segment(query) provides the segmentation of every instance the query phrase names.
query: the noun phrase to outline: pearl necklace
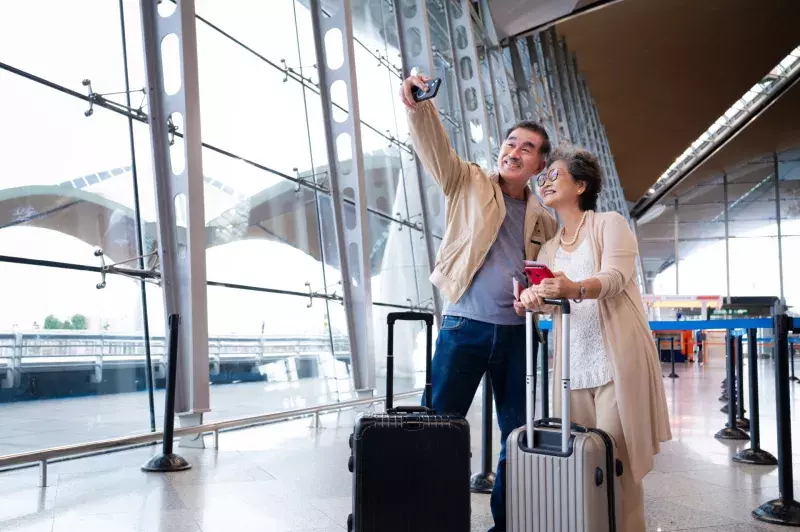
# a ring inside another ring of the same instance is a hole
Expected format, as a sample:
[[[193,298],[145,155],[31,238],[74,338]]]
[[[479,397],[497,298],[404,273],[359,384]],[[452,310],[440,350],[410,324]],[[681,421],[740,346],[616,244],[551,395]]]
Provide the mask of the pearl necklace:
[[[574,245],[576,241],[580,231],[585,221],[586,215],[588,211],[584,211],[580,222],[576,229],[571,241],[567,242],[564,241],[564,230],[560,236],[560,242],[566,246],[570,246]]]

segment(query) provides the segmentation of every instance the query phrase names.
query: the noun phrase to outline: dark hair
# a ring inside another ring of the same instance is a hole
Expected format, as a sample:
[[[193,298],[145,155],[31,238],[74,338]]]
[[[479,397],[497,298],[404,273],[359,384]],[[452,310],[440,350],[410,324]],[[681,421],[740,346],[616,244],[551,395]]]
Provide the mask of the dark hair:
[[[538,134],[543,137],[543,141],[539,148],[539,151],[543,158],[547,158],[551,150],[551,145],[547,131],[540,123],[530,120],[523,120],[516,123],[506,131],[505,139],[507,139],[515,129],[525,129]]]
[[[579,206],[583,211],[596,209],[598,197],[602,189],[603,173],[597,157],[589,151],[569,145],[559,145],[547,158],[547,167],[558,160],[564,161],[569,172],[576,182],[582,182],[586,184],[586,188],[579,198]]]

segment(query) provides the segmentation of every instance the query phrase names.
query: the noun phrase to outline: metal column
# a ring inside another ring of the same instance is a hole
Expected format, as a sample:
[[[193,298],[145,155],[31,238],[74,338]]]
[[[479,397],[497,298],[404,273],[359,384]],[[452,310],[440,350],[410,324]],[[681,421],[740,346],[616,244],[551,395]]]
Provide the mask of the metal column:
[[[544,110],[546,112],[553,136],[550,142],[554,145],[558,144],[561,137],[552,98],[551,98],[546,66],[542,48],[541,39],[540,35],[536,34],[527,38],[527,42],[530,58],[532,83],[535,89],[536,95],[536,101],[545,107],[539,117],[540,121],[544,121]],[[537,85],[537,82],[541,82],[541,91]]]
[[[460,87],[459,95],[460,105],[464,115],[464,124],[468,158],[487,169],[491,165],[492,153],[489,135],[488,116],[485,106],[485,99],[481,76],[481,67],[479,62],[468,0],[458,0],[458,8],[446,1],[448,26],[454,47],[454,60],[456,64],[456,74]]]
[[[679,199],[676,197],[674,201],[674,258],[676,277],[676,295],[680,295],[679,286],[679,216]]]
[[[546,31],[539,34],[541,39],[541,43],[547,75],[550,83],[550,87],[549,94],[552,100],[555,111],[555,119],[558,125],[560,141],[567,140],[574,144],[576,137],[575,133],[570,129],[570,125],[566,109],[566,103],[564,97],[564,92],[560,78],[555,53],[555,49],[556,43],[552,42],[554,32]]]
[[[519,115],[521,119],[528,120],[537,120],[532,103],[531,77],[526,77],[526,73],[523,67],[519,47],[520,43],[517,39],[513,39],[509,46],[513,71],[517,88],[517,98]]]
[[[579,75],[578,79],[579,87],[579,93],[583,99],[587,117],[589,122],[588,126],[593,137],[598,157],[603,162],[606,173],[610,181],[615,178],[615,170],[603,147],[600,125],[597,120],[594,107],[594,103],[591,98],[588,87],[588,84],[583,76]]]
[[[588,112],[578,79],[579,70],[575,56],[567,51],[565,43],[564,46],[564,52],[566,61],[567,73],[571,91],[575,105],[576,112],[585,148],[593,152],[598,158],[602,166],[605,167],[604,159],[598,150],[598,146],[591,130],[591,123],[589,119]]]
[[[504,135],[507,130],[514,126],[516,121],[513,111],[513,106],[510,89],[510,85],[501,49],[491,48],[485,42],[485,48],[489,70],[492,90],[493,104],[495,108],[495,116],[497,121],[498,133],[498,150],[505,140]]]
[[[783,257],[782,250],[781,212],[780,201],[780,177],[779,172],[780,170],[777,152],[773,153],[774,166],[776,214],[778,253],[779,281],[781,303],[784,302],[784,289],[783,266],[782,261]]]
[[[573,143],[578,146],[588,148],[588,144],[583,134],[581,121],[578,112],[578,107],[576,99],[571,86],[569,72],[569,56],[566,50],[566,46],[563,40],[559,40],[555,27],[551,27],[548,31],[554,48],[554,53],[556,68],[561,83],[562,93],[566,115],[572,135]]]
[[[575,77],[575,91],[584,123],[585,130],[589,141],[590,148],[599,160],[604,172],[607,185],[604,188],[605,192],[605,198],[608,199],[612,196],[611,191],[614,187],[614,178],[611,166],[601,146],[598,130],[598,127],[591,110],[585,80],[580,75],[578,68],[576,59],[573,54],[572,60]],[[613,201],[609,201],[612,210],[618,210]]]
[[[612,152],[611,153],[610,145],[607,134],[600,118],[596,103],[592,97],[587,85],[586,94],[590,102],[589,111],[593,116],[597,129],[600,151],[604,153],[609,167],[609,182],[622,193],[622,189]],[[627,219],[630,223],[630,218],[627,207],[623,202],[618,207],[617,211],[625,213]]]
[[[729,241],[729,217],[728,194],[728,183],[727,172],[723,172],[723,190],[724,212],[724,230],[725,240],[726,262],[726,297],[730,298],[731,294],[730,285],[730,264]]]
[[[399,47],[401,52],[404,77],[409,77],[413,71],[432,76],[434,70],[431,41],[427,15],[427,8],[425,0],[414,0],[416,5],[415,9],[411,9],[408,2],[394,0],[393,8],[395,13],[397,27]],[[426,171],[415,152],[414,156],[420,200],[420,206],[423,222],[423,230],[426,247],[426,252],[430,271],[433,272],[436,256],[436,247],[431,230],[433,226],[430,207],[427,202],[429,197],[428,190],[438,190],[437,184]],[[434,308],[437,321],[441,322],[442,303],[439,291],[433,286]],[[406,37],[413,34],[420,38],[420,51],[415,55],[406,44]],[[439,209],[443,217],[445,209]],[[458,78],[456,74],[456,84],[458,87]],[[435,195],[438,201],[440,194]],[[464,124],[463,117],[461,123]]]
[[[159,0],[142,0],[140,4],[147,83],[148,118],[152,150],[159,233],[158,247],[166,318],[177,313],[181,320],[175,404],[175,413],[195,417],[196,424],[203,413],[210,410],[209,395],[207,299],[206,274],[206,239],[204,213],[204,182],[202,165],[196,24],[194,0],[178,0],[176,8],[169,16],[159,15]],[[179,56],[180,87],[172,95],[166,92],[161,43],[168,37],[175,40]],[[180,127],[183,138],[176,137],[171,147],[168,122],[171,118],[171,123]],[[165,331],[170,329],[165,320]]]
[[[375,385],[375,362],[374,357],[372,308],[367,208],[360,121],[358,104],[353,31],[350,0],[334,0],[325,4],[327,15],[323,12],[320,0],[311,0],[310,4],[323,115],[325,128],[329,175],[341,269],[343,293],[346,309],[354,387],[360,395],[371,395]],[[333,119],[331,88],[336,83],[344,84],[341,93],[347,95],[347,116],[340,121]],[[331,65],[328,60],[329,51],[335,57],[343,58],[340,65]],[[354,207],[346,206],[344,201],[348,195],[353,198]]]

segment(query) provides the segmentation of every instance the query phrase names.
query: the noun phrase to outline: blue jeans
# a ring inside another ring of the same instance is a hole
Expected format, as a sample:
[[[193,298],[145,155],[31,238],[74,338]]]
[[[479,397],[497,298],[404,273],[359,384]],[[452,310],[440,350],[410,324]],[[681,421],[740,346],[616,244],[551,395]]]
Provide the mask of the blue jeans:
[[[502,435],[501,446],[494,487],[490,502],[495,525],[488,532],[502,532],[506,531],[505,506],[505,484],[506,440],[513,430],[525,424],[526,392],[525,325],[502,326],[454,316],[444,316],[436,344],[436,353],[432,362],[432,384],[433,408],[439,413],[451,413],[466,416],[484,374],[488,371],[493,389],[499,427]],[[534,354],[538,347],[534,336]]]

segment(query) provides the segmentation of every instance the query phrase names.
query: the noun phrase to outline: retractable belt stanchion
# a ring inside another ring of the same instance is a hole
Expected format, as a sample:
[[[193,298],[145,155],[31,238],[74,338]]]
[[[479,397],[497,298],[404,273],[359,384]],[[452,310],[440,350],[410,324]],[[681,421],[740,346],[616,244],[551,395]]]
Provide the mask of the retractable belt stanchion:
[[[736,391],[735,400],[737,414],[736,419],[737,426],[745,430],[749,430],[750,422],[745,416],[744,399],[744,390],[743,361],[744,357],[743,352],[743,336],[736,336],[736,349],[735,353],[736,359]]]
[[[670,338],[670,343],[671,365],[671,373],[667,376],[670,378],[678,378],[678,376],[675,372],[675,350],[674,341],[675,339],[674,336]]]
[[[186,470],[192,467],[185,459],[178,455],[173,453],[174,412],[176,374],[177,369],[179,314],[170,314],[169,319],[168,358],[168,376],[165,402],[164,429],[162,454],[153,457],[140,468],[144,471],[153,472],[170,472]]]
[[[542,356],[541,360],[542,392],[542,418],[545,419],[549,417],[549,346],[549,330],[542,330]]]
[[[492,470],[492,437],[493,415],[493,397],[491,381],[488,371],[483,378],[482,434],[482,443],[481,472],[472,475],[470,482],[470,491],[477,493],[491,493],[493,489],[495,480],[495,474]]]
[[[726,335],[726,364],[729,356],[732,366],[730,374],[733,384],[729,386],[729,377],[724,378],[725,390],[719,399],[726,403],[720,410],[723,414],[729,414],[729,409],[732,403],[733,406],[734,416],[736,411],[737,390],[736,387],[736,369],[735,354],[736,344],[733,332],[729,330]]]
[[[734,462],[757,465],[777,465],[777,459],[770,453],[760,448],[759,410],[758,385],[758,371],[757,362],[758,358],[757,347],[757,329],[748,329],[748,336],[749,392],[750,414],[750,448],[741,451],[732,458]]]
[[[785,306],[780,302],[775,305],[774,318],[775,374],[778,452],[778,463],[779,497],[763,504],[754,510],[752,514],[756,519],[768,523],[800,527],[800,504],[794,500],[793,487],[791,426],[790,412],[788,332],[790,318],[785,314],[786,310]]]
[[[729,403],[727,411],[728,415],[728,422],[725,428],[721,429],[714,437],[720,440],[745,440],[749,439],[746,433],[736,426],[735,412],[736,413],[735,403]],[[735,385],[734,366],[733,353],[735,346],[735,339],[729,330],[726,337],[726,360],[727,376],[728,394],[732,401],[735,393],[733,388]]]
[[[655,339],[655,345],[659,362],[660,367],[661,365],[662,359],[661,361],[660,339],[656,332]],[[662,370],[662,378],[664,378],[663,369]]]

